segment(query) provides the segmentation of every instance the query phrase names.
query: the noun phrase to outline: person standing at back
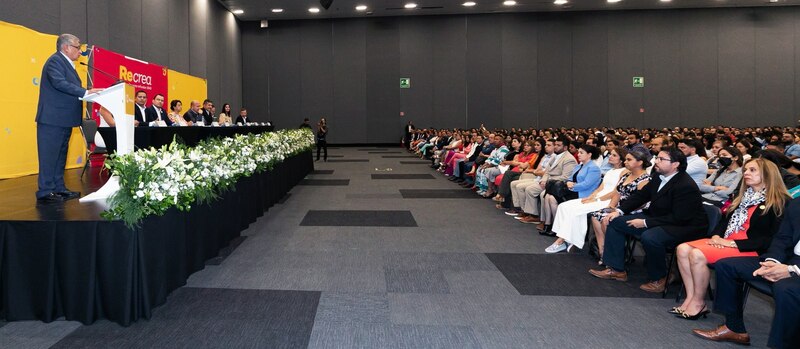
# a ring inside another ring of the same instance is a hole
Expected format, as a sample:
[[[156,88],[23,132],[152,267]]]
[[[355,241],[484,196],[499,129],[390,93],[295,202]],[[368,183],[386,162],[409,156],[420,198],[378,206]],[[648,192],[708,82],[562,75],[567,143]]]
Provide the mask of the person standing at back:
[[[316,161],[319,161],[320,157],[320,151],[324,148],[324,161],[327,161],[327,145],[326,138],[328,131],[327,123],[326,122],[326,118],[322,117],[317,125],[317,132],[316,136],[317,140],[317,154]]]
[[[63,175],[65,169],[68,147],[73,127],[81,125],[82,102],[78,99],[103,90],[98,88],[87,90],[81,86],[81,81],[75,69],[74,62],[81,55],[80,40],[72,34],[61,34],[57,40],[57,52],[51,55],[44,65],[42,71],[39,98],[36,117],[37,127],[37,148],[39,164],[38,189],[36,193],[37,201],[42,203],[59,202],[79,197],[81,193],[70,191],[65,187]]]

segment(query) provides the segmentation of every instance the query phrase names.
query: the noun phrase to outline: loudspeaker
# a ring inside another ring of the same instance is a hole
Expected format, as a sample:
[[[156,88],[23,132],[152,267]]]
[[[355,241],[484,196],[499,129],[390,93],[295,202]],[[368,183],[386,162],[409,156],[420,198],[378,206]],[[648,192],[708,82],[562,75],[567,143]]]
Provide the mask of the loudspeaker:
[[[328,10],[332,4],[333,2],[333,0],[320,0],[320,4],[324,9]]]

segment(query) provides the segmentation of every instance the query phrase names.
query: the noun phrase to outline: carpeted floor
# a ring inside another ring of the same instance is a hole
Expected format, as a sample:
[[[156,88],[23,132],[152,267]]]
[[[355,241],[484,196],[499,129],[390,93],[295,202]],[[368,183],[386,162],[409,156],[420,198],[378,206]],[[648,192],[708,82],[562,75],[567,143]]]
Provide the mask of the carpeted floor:
[[[494,208],[494,204],[444,179],[440,174],[418,164],[430,163],[383,155],[388,151],[403,150],[384,148],[339,148],[340,159],[316,162],[316,171],[264,216],[248,228],[236,249],[224,253],[189,278],[187,286],[172,293],[166,304],[154,310],[153,317],[125,328],[103,320],[87,327],[73,321],[0,323],[0,348],[478,348],[727,348],[736,346],[703,341],[691,335],[691,328],[712,328],[723,320],[717,313],[695,322],[678,319],[666,312],[674,303],[674,289],[666,300],[637,290],[645,275],[639,257],[626,283],[595,279],[585,272],[597,264],[585,253],[549,255],[543,251],[554,239],[538,235],[532,225],[523,225]],[[765,347],[773,311],[772,301],[754,292],[748,301],[745,316],[754,347]],[[433,180],[419,180],[420,175],[433,175]],[[391,174],[377,171],[392,168]]]

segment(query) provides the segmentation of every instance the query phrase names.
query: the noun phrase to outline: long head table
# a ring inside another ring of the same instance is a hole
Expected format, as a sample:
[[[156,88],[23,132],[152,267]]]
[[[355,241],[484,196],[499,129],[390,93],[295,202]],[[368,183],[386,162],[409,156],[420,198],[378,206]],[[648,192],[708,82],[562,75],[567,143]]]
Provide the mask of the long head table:
[[[209,126],[204,127],[194,126],[188,126],[186,127],[136,127],[134,133],[134,144],[137,149],[146,149],[151,147],[160,148],[161,146],[170,144],[175,137],[187,145],[192,147],[198,144],[198,142],[204,139],[218,137],[230,137],[237,134],[258,134],[274,130],[272,126],[221,126],[217,127]],[[114,127],[98,127],[98,131],[103,138],[107,149],[116,149],[116,132]]]

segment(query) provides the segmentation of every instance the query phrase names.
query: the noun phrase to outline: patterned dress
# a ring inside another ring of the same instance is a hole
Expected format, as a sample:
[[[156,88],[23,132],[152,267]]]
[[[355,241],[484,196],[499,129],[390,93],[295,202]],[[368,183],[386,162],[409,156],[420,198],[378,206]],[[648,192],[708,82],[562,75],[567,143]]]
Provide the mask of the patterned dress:
[[[638,188],[639,184],[644,181],[649,181],[651,178],[649,174],[645,173],[639,177],[635,179],[630,183],[626,185],[624,183],[628,177],[633,173],[629,172],[622,176],[617,185],[617,191],[620,195],[620,199],[617,208],[623,202],[629,198]],[[601,210],[589,213],[591,216],[599,221],[609,214]],[[633,214],[640,213],[643,209],[640,209],[630,213]]]

